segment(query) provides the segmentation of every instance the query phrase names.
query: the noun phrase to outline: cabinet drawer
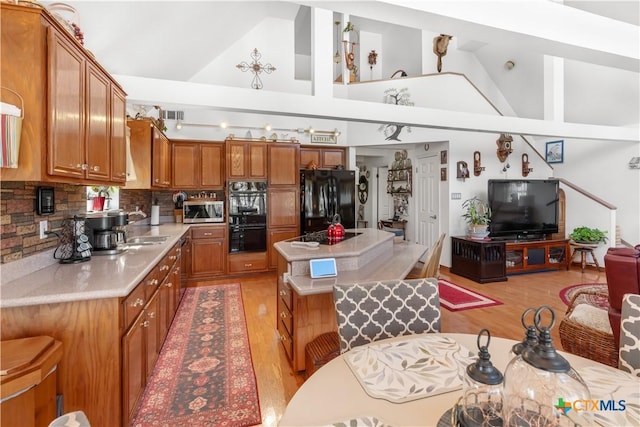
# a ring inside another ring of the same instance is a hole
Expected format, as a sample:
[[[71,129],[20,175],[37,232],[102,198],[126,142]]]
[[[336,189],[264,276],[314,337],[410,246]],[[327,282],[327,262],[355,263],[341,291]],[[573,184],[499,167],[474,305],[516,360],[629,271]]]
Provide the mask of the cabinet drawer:
[[[284,325],[279,319],[277,328],[278,330],[278,334],[288,357],[291,359],[293,358],[293,341],[291,336]]]
[[[144,296],[145,302],[150,300],[151,297],[157,289],[159,284],[158,275],[158,266],[148,273],[148,274],[142,282],[142,286],[144,287]]]
[[[267,252],[255,252],[257,253],[235,254],[229,255],[229,273],[236,273],[250,271],[254,271],[265,270],[267,267]]]
[[[290,336],[291,335],[293,334],[293,316],[285,306],[281,305],[281,306],[277,308],[279,309],[278,315],[280,318],[280,320],[286,328]]]
[[[279,297],[289,310],[292,310],[292,306],[293,298],[292,292],[290,286],[280,277],[278,280],[278,295]]]
[[[145,304],[145,294],[146,286],[141,282],[122,302],[122,307],[124,323],[124,329],[127,330],[136,318],[142,311]]]
[[[191,230],[192,234],[192,239],[202,239],[207,238],[205,239],[218,238],[224,238],[225,231],[225,227],[195,227]]]

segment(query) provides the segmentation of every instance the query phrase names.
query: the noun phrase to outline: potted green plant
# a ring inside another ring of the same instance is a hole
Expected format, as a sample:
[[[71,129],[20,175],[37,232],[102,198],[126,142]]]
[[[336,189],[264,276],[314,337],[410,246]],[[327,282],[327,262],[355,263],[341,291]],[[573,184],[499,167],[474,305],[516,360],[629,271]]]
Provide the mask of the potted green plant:
[[[606,235],[607,231],[603,231],[596,228],[590,228],[585,226],[581,226],[575,228],[568,237],[577,243],[591,244],[595,244],[606,243],[607,239]]]
[[[91,197],[93,201],[93,211],[100,211],[104,210],[105,204],[105,200],[109,198],[111,192],[115,190],[115,187],[111,186],[91,186],[90,189],[92,193]]]
[[[478,238],[484,238],[488,236],[488,226],[491,221],[491,210],[488,204],[484,201],[476,197],[466,200],[462,203],[462,207],[465,211],[462,216],[465,220],[468,226],[469,233],[469,237]]]

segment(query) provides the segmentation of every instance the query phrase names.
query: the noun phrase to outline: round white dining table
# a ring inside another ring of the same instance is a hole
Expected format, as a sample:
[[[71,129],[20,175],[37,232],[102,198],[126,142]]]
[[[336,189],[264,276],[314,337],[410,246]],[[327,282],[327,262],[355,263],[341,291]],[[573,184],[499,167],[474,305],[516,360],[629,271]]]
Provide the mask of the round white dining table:
[[[395,403],[384,399],[371,397],[363,388],[346,361],[347,352],[334,359],[315,372],[299,389],[289,403],[279,423],[280,427],[295,426],[322,426],[351,421],[364,419],[370,425],[375,425],[376,421],[382,424],[393,426],[436,426],[443,415],[454,406],[462,394],[461,389],[399,403]],[[517,341],[492,336],[488,349],[491,356],[492,363],[503,372],[511,359],[510,350]],[[639,379],[626,373],[602,364],[564,352],[560,352],[579,373],[581,368],[596,366],[606,375],[619,375],[637,386]],[[469,334],[442,333],[441,336],[449,337],[465,348],[477,355],[477,335]],[[413,339],[421,335],[414,335],[388,339],[377,343]],[[626,399],[635,399],[632,395]]]

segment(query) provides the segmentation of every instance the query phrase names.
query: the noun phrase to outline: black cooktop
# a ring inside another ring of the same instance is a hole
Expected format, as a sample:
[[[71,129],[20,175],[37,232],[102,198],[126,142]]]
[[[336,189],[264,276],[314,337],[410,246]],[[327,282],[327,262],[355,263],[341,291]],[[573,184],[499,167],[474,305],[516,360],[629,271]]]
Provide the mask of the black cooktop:
[[[338,240],[328,239],[327,231],[320,231],[308,233],[300,237],[298,241],[305,242],[317,242],[324,245],[331,245],[339,243],[362,234],[361,232],[345,232],[344,239]]]

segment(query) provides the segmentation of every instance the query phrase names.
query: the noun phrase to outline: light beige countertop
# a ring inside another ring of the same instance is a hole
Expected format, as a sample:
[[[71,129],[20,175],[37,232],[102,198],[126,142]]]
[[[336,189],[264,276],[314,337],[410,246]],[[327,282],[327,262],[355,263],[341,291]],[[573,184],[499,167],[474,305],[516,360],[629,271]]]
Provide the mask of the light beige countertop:
[[[385,231],[374,229],[346,230],[362,232],[357,236],[334,245],[320,245],[315,248],[308,248],[291,245],[297,238],[275,243],[274,246],[290,265],[286,280],[299,295],[312,295],[332,292],[334,284],[386,280],[394,280],[405,277],[409,273],[416,263],[427,251],[428,247],[405,241],[394,243],[394,234]],[[311,279],[309,269],[309,259],[336,258],[337,276],[331,278]]]
[[[168,237],[163,244],[145,245],[132,245],[123,253],[116,255],[93,255],[89,261],[73,264],[53,264],[8,282],[2,282],[0,286],[0,308],[4,308],[118,297],[125,297],[134,288],[169,251],[189,229],[193,225],[177,223],[167,223],[159,226],[139,225],[129,225],[127,237],[160,235]]]

